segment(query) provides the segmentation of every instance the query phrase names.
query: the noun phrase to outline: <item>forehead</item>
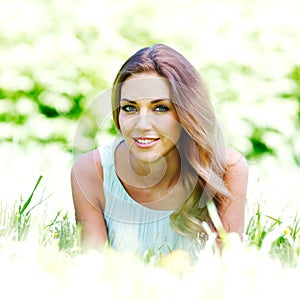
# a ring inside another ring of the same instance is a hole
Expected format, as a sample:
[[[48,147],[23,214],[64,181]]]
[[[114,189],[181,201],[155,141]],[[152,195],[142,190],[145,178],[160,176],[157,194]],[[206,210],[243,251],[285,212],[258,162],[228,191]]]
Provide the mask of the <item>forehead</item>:
[[[136,75],[130,76],[123,84],[121,90],[121,99],[123,98],[131,100],[146,98],[155,99],[162,99],[166,98],[170,99],[170,90],[169,85],[167,79],[159,76],[154,73],[142,73]]]

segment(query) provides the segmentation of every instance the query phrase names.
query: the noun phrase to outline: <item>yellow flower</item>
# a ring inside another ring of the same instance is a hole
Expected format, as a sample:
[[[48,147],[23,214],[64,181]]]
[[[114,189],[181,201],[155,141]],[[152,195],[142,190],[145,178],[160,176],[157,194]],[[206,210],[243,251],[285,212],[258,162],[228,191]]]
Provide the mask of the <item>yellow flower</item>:
[[[172,273],[182,273],[190,264],[190,259],[189,255],[186,251],[180,250],[174,250],[168,255],[164,255],[161,259],[159,265],[167,270]]]
[[[289,235],[291,232],[291,230],[287,228],[285,228],[284,231],[284,235]]]

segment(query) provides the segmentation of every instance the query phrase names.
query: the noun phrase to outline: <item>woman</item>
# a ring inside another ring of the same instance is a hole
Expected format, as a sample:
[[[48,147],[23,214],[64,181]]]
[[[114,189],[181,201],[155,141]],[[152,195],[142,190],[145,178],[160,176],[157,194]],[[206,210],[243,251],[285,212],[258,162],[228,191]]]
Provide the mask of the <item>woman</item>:
[[[114,82],[112,92],[112,107],[114,123],[121,135],[121,139],[81,156],[73,166],[71,178],[74,204],[77,222],[83,225],[82,239],[85,246],[99,248],[107,242],[116,249],[133,251],[142,254],[148,251],[166,252],[178,248],[189,250],[202,243],[207,237],[207,228],[215,228],[208,213],[207,204],[211,199],[215,205],[225,230],[229,232],[238,232],[242,238],[244,223],[244,213],[248,171],[246,160],[236,151],[225,149],[222,144],[222,136],[205,87],[199,75],[192,65],[180,54],[168,46],[158,44],[140,50],[126,61],[120,70]]]

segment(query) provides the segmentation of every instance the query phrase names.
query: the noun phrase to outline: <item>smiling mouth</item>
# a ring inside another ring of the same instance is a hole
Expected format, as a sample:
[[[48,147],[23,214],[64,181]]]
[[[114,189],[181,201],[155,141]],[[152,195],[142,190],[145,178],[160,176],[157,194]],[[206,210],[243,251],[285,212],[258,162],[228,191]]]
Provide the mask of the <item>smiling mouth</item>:
[[[135,143],[137,143],[139,145],[145,146],[149,146],[151,145],[159,140],[159,138],[136,138],[134,139]]]

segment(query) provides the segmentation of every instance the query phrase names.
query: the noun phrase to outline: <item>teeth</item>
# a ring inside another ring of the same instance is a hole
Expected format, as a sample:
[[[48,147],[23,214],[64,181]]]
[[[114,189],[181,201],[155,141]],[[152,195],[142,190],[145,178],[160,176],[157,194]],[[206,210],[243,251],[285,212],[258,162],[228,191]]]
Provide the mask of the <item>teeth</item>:
[[[144,144],[148,144],[154,141],[155,140],[149,139],[137,139],[138,143]]]

